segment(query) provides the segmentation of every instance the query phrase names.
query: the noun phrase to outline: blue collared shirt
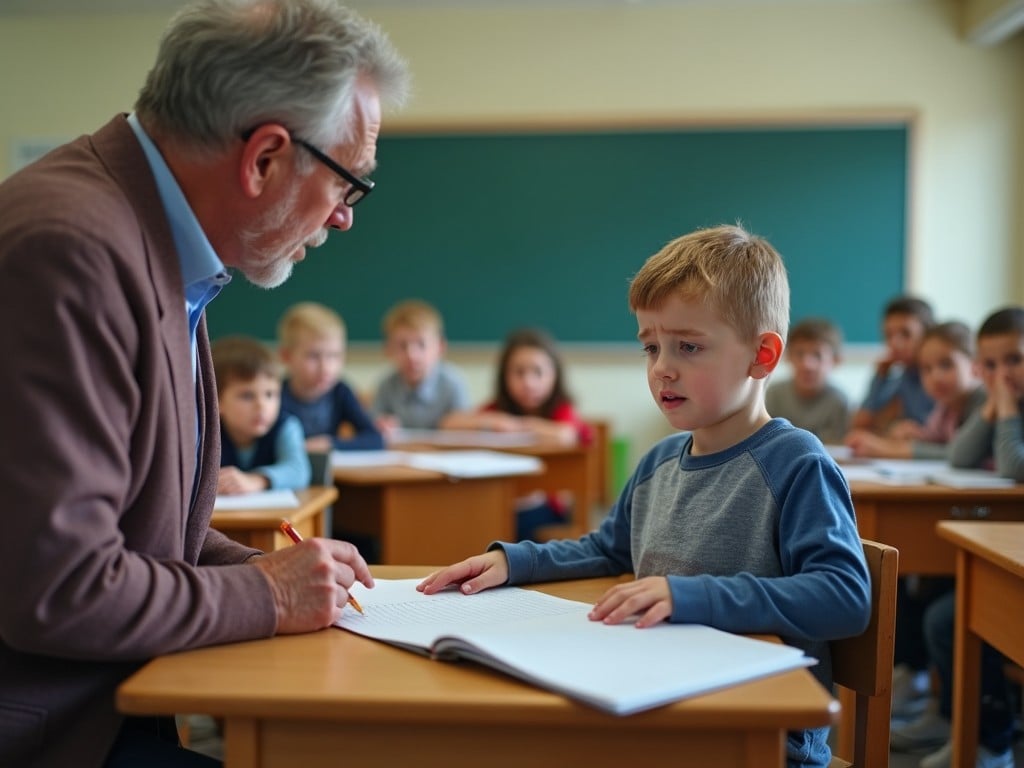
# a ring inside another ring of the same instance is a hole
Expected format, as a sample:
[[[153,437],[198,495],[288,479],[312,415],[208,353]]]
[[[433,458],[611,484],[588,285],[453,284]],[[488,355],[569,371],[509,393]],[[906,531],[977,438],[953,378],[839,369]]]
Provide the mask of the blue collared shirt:
[[[224,265],[220,260],[202,229],[180,187],[159,151],[139,122],[133,112],[128,116],[128,121],[142,147],[153,174],[164,209],[167,216],[178,255],[183,280],[192,354],[193,378],[196,374],[196,342],[197,328],[205,307],[231,279]]]

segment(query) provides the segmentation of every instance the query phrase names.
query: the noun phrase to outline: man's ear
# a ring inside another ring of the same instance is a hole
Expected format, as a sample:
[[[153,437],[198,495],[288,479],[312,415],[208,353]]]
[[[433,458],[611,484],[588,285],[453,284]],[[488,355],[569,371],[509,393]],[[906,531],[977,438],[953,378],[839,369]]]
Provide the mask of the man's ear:
[[[292,166],[291,152],[293,145],[288,130],[282,126],[274,123],[267,123],[259,126],[249,134],[245,141],[240,158],[239,179],[243,193],[248,197],[254,198],[259,196],[273,179],[285,171],[291,172]]]
[[[780,334],[773,332],[765,332],[758,337],[758,344],[755,354],[755,358],[749,369],[749,374],[752,378],[761,379],[767,377],[777,366],[781,360],[784,347],[784,343]]]

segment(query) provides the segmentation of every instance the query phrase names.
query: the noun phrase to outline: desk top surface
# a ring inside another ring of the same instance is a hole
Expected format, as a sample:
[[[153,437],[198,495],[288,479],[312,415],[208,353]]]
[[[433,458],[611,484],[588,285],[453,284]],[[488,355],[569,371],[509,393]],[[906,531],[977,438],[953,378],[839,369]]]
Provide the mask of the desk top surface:
[[[933,484],[903,485],[893,485],[862,480],[851,480],[849,484],[854,502],[858,499],[871,500],[918,500],[957,503],[978,505],[990,501],[1020,500],[1024,505],[1024,484],[1007,487],[975,488],[958,488]]]
[[[968,551],[998,565],[1005,570],[1024,578],[1024,523],[1006,522],[940,521],[937,526],[937,532],[939,536]]]
[[[512,718],[550,724],[597,724],[614,721],[619,728],[678,728],[682,720],[689,727],[735,724],[796,728],[829,725],[839,707],[806,669],[798,669],[620,719],[472,664],[434,661],[388,645],[333,628],[317,632],[208,648],[156,658],[118,688],[118,707],[125,712],[139,714],[194,712],[223,716],[235,715],[361,721],[398,720],[423,723],[447,721],[498,722]],[[544,591],[574,599],[593,601],[617,580],[608,578],[543,585]],[[373,573],[382,578],[416,578],[432,570],[424,566],[377,566]]]
[[[256,524],[272,523],[274,528],[281,519],[286,518],[294,522],[318,514],[337,500],[338,492],[334,486],[312,486],[308,488],[294,491],[300,503],[297,507],[263,508],[222,510],[214,510],[210,525],[223,530],[229,530],[233,528],[249,528]]]

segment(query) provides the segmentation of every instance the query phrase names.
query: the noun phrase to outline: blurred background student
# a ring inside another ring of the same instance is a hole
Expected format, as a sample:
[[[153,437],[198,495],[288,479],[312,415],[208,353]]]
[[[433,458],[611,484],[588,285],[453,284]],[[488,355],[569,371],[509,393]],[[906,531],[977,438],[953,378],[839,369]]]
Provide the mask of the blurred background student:
[[[916,365],[917,350],[926,330],[934,324],[934,313],[929,303],[914,296],[900,296],[888,301],[883,313],[882,326],[886,347],[885,355],[878,361],[865,399],[852,418],[852,428],[863,429],[885,435],[892,424],[901,419],[908,419],[924,424],[934,404],[925,392]]]
[[[435,429],[441,427],[449,413],[470,409],[470,399],[464,377],[456,367],[443,359],[446,347],[442,316],[435,307],[421,300],[406,300],[392,307],[385,316],[382,324],[385,341],[385,351],[394,368],[379,384],[373,404],[378,426],[385,433],[396,428]]]
[[[812,432],[825,444],[840,444],[850,427],[850,405],[845,393],[829,380],[832,370],[841,360],[842,334],[839,328],[825,318],[806,318],[792,327],[788,335],[785,355],[792,368],[792,378],[771,384],[766,393],[766,407],[771,416],[785,418],[795,426]]]
[[[316,302],[303,302],[292,306],[286,311],[278,326],[279,351],[287,371],[282,393],[282,409],[298,418],[304,429],[306,451],[320,454],[332,450],[363,450],[384,448],[384,439],[353,390],[341,378],[344,366],[346,335],[344,322],[336,312]]]
[[[886,435],[879,435],[868,430],[853,430],[844,441],[856,456],[871,457],[931,459],[947,459],[949,444],[957,430],[984,402],[985,394],[975,373],[973,333],[965,323],[953,321],[934,326],[926,331],[917,353],[917,365],[924,390],[935,404],[923,425],[912,419],[904,419],[894,423]]]
[[[221,466],[218,477],[218,494],[239,494],[271,489],[299,489],[309,486],[311,472],[301,425],[296,418],[281,412],[281,380],[272,353],[258,340],[243,336],[230,336],[213,342],[211,349],[216,380],[221,431]]]
[[[589,443],[592,438],[591,428],[577,415],[565,383],[563,364],[553,339],[543,330],[532,328],[514,330],[507,336],[499,358],[494,399],[478,411],[454,413],[445,419],[445,427],[460,429],[474,429],[529,433],[539,442],[566,446]],[[517,538],[521,540],[535,537],[538,527],[566,522],[569,508],[565,499],[551,497],[539,491],[517,501]],[[577,510],[577,514],[586,514],[587,510]]]

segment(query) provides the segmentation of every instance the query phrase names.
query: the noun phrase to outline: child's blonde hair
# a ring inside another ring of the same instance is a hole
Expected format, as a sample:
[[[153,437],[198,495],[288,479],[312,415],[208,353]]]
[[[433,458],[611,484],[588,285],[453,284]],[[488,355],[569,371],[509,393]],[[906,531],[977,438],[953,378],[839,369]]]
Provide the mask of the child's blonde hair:
[[[269,348],[255,338],[239,335],[220,338],[211,344],[211,351],[218,394],[229,384],[236,381],[244,383],[249,382],[261,375],[279,379],[280,370]]]
[[[346,332],[345,324],[340,315],[324,305],[314,302],[300,302],[290,307],[282,317],[278,325],[278,342],[281,348],[292,349],[298,344],[300,335],[305,331],[319,338],[336,335],[344,341]]]
[[[382,321],[382,331],[386,339],[395,331],[401,328],[410,328],[416,330],[433,330],[442,338],[444,334],[443,322],[440,312],[432,305],[422,300],[416,299],[409,299],[394,305],[385,315]]]
[[[745,340],[752,340],[762,333],[773,331],[786,338],[789,321],[789,285],[784,265],[778,252],[764,239],[750,234],[740,226],[725,225],[696,231],[673,240],[648,259],[632,280],[629,291],[629,304],[632,311],[658,308],[673,294],[685,299],[702,301],[716,312]]]

